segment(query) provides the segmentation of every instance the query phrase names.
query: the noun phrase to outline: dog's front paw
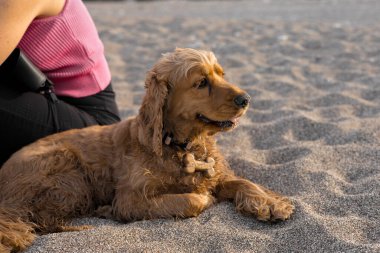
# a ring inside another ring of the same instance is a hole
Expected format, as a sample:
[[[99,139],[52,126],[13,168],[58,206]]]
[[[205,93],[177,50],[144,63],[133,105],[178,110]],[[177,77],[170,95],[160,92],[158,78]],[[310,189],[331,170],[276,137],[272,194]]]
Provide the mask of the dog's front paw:
[[[258,220],[265,221],[273,221],[284,220],[288,219],[293,212],[294,208],[294,207],[289,200],[283,197],[281,200],[277,199],[268,198],[264,203],[266,203],[256,207],[256,211],[255,213]]]
[[[273,198],[269,196],[261,195],[262,196],[256,195],[243,195],[236,199],[236,204],[237,210],[247,214],[255,215],[257,219],[263,221],[269,221],[284,220],[288,219],[293,212],[294,207],[288,199],[284,197],[278,198]]]
[[[293,212],[294,211],[294,207],[290,200],[284,197],[280,199],[276,199],[272,204],[270,208],[271,215],[270,220],[274,221],[281,220],[285,220],[289,218]]]
[[[194,195],[198,203],[202,208],[203,209],[205,209],[209,207],[215,203],[215,198],[210,194],[206,193],[204,194],[198,194]]]

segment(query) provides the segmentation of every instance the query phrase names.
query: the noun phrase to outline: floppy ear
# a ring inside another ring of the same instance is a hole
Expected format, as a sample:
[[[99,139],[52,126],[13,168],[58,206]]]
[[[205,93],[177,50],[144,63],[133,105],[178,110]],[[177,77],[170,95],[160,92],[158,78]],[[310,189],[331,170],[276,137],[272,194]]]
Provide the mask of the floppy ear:
[[[139,141],[148,147],[152,147],[154,153],[162,157],[162,142],[163,120],[163,109],[168,91],[167,83],[166,81],[158,80],[157,75],[153,70],[147,73],[145,84],[146,93],[139,111],[140,125],[143,131],[139,133]]]

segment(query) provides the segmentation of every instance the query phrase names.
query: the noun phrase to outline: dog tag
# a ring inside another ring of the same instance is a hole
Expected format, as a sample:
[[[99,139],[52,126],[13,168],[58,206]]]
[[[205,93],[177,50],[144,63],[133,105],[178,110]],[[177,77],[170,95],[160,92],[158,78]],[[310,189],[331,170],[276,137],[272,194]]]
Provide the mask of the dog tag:
[[[171,141],[171,137],[167,136],[165,140],[165,144],[168,145],[170,145]]]
[[[189,142],[186,146],[186,148],[184,149],[189,150],[192,146],[192,142]]]

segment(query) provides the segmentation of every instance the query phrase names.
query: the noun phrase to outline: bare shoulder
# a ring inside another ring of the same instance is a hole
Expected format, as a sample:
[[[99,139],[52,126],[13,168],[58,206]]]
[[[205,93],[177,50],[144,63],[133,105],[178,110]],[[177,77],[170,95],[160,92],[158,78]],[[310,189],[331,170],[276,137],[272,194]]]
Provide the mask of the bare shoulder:
[[[39,17],[44,17],[58,15],[62,10],[65,4],[66,0],[57,0],[53,1],[49,0],[0,0],[0,13],[18,14],[16,16],[20,17],[24,16],[24,13],[28,13],[32,15],[32,19]]]
[[[36,0],[39,1],[41,5],[42,4],[41,12],[39,16],[41,17],[45,17],[54,16],[58,15],[63,9],[67,0],[57,0],[53,1],[49,0]]]

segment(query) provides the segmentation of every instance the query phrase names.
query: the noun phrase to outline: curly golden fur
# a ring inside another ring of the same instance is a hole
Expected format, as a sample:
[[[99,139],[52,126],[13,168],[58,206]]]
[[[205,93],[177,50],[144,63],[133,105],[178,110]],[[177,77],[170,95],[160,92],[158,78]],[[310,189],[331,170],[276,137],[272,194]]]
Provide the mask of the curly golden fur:
[[[68,231],[82,228],[66,227],[65,222],[71,218],[94,215],[124,221],[170,217],[178,217],[182,218],[196,216],[216,201],[233,200],[238,211],[255,216],[260,220],[285,220],[292,214],[293,207],[289,200],[258,185],[234,175],[224,158],[218,150],[213,136],[219,132],[231,130],[236,126],[237,119],[245,113],[249,97],[245,92],[225,80],[223,69],[218,63],[213,53],[191,49],[176,49],[173,53],[164,54],[148,73],[145,81],[146,93],[138,115],[111,126],[94,126],[78,130],[72,130],[49,136],[25,147],[14,154],[3,166],[0,171],[0,251],[23,250],[33,242],[36,232]],[[215,175],[207,178],[202,172],[184,173],[182,159],[190,151],[198,161],[205,161],[209,156],[215,160]],[[170,133],[173,141],[165,144],[163,133]],[[181,148],[180,143],[192,143],[191,147]]]

